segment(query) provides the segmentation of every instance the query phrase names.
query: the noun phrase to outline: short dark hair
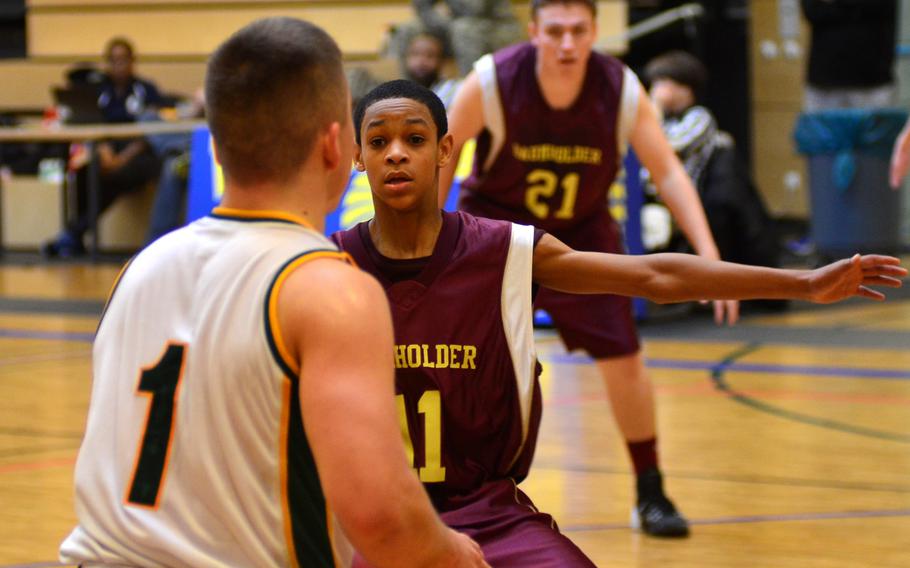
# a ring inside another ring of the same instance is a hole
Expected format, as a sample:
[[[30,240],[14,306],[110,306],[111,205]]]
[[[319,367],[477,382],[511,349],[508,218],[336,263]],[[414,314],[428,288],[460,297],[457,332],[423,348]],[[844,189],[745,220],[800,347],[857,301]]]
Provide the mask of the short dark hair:
[[[706,86],[708,75],[707,70],[700,60],[690,53],[680,50],[673,50],[665,53],[654,58],[645,66],[644,73],[645,82],[650,86],[653,82],[662,79],[670,79],[691,89],[695,98],[701,97]]]
[[[532,0],[530,6],[531,20],[535,19],[539,10],[546,6],[558,4],[568,5],[575,4],[581,4],[589,8],[592,12],[592,16],[596,17],[597,13],[597,4],[595,0]]]
[[[354,112],[355,137],[357,144],[361,145],[361,130],[364,117],[368,108],[377,102],[389,99],[405,98],[413,100],[424,105],[431,114],[437,130],[437,142],[448,132],[448,127],[445,107],[437,95],[432,91],[412,81],[400,79],[380,84],[361,99]]]
[[[319,131],[332,122],[344,123],[348,115],[348,99],[340,49],[326,32],[311,23],[288,17],[277,17],[258,20],[237,31],[217,49],[208,62],[205,83],[206,113],[211,131],[226,177],[242,184],[264,181],[281,182],[291,177],[309,157]]]
[[[421,25],[413,26],[402,26],[400,30],[401,36],[398,55],[401,60],[404,60],[411,45],[419,38],[423,37],[428,38],[438,43],[442,56],[447,57],[451,55],[451,51],[449,43],[449,39],[445,31],[435,27],[429,27]]]
[[[104,51],[104,55],[105,59],[110,59],[115,48],[120,47],[124,48],[128,53],[130,59],[134,59],[134,48],[131,42],[128,38],[121,36],[110,38],[106,44]]]

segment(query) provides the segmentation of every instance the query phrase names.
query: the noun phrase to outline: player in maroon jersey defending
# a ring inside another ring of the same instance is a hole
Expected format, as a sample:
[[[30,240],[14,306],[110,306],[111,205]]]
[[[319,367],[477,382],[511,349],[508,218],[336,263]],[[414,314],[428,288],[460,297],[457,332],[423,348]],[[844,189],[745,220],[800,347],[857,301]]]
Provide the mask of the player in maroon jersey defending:
[[[367,173],[373,193],[375,218],[333,236],[335,242],[381,282],[390,301],[395,335],[396,392],[400,417],[412,463],[446,524],[476,539],[492,567],[593,566],[517,486],[528,474],[540,421],[541,403],[532,325],[533,284],[574,294],[610,293],[642,296],[661,302],[711,298],[798,298],[827,303],[855,295],[881,300],[883,296],[866,285],[900,286],[898,278],[906,273],[895,257],[859,256],[812,271],[779,270],[713,261],[691,255],[669,254],[633,256],[575,251],[543,230],[504,221],[479,218],[463,212],[443,212],[437,206],[439,170],[453,155],[443,103],[430,91],[409,81],[395,81],[378,86],[361,100],[354,117],[358,146],[355,152],[355,167]]]
[[[472,175],[462,183],[459,208],[475,215],[530,224],[543,229],[577,250],[617,253],[624,251],[620,230],[608,211],[607,191],[616,178],[626,146],[630,144],[653,179],[661,198],[698,254],[710,259],[720,259],[697,193],[664,136],[654,108],[634,73],[617,59],[591,51],[597,34],[594,0],[532,0],[528,43],[509,47],[478,60],[454,99],[449,113],[456,157],[443,171],[440,203],[444,204],[462,145],[470,138],[478,139]],[[583,349],[595,360],[607,386],[613,414],[626,443],[637,477],[637,503],[632,516],[633,525],[654,536],[687,536],[688,523],[664,493],[659,463],[653,386],[645,369],[629,299],[612,295],[580,299],[554,290],[542,290],[535,305],[548,311],[568,350]],[[722,322],[725,313],[732,324],[738,316],[737,302],[715,302],[715,320]]]

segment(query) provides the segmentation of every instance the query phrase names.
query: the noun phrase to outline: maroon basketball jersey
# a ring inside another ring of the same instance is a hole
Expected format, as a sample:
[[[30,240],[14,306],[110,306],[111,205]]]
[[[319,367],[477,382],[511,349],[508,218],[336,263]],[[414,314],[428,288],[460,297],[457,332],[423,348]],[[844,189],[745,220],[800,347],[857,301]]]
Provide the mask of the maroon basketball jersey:
[[[511,477],[519,481],[527,475],[535,447],[541,409],[537,362],[534,349],[531,304],[531,264],[534,242],[534,229],[505,222],[476,218],[464,213],[443,213],[443,225],[432,256],[418,263],[417,271],[407,274],[416,262],[381,257],[370,237],[367,222],[332,237],[363,269],[376,277],[384,286],[390,303],[395,335],[396,393],[402,428],[414,466],[439,511],[448,510],[451,499],[477,490],[487,481]]]
[[[607,193],[619,170],[621,158],[617,132],[625,71],[623,64],[614,58],[596,53],[591,54],[581,92],[571,107],[561,110],[552,109],[544,99],[535,75],[536,48],[526,43],[503,49],[474,65],[483,90],[486,127],[478,137],[472,173],[462,184],[459,208],[476,215],[531,224],[553,233],[607,212]]]

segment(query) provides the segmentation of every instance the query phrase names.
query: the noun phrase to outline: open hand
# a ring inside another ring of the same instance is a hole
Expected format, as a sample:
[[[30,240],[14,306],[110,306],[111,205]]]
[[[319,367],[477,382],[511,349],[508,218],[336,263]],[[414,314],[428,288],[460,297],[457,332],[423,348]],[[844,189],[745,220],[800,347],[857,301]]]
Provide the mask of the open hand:
[[[445,566],[453,568],[490,568],[489,564],[484,560],[484,556],[481,548],[477,543],[468,536],[462,533],[449,529],[451,535],[454,539],[460,554],[452,555],[449,559],[450,563]]]
[[[900,259],[882,255],[855,255],[849,259],[843,259],[810,272],[810,301],[823,304],[837,302],[853,296],[859,296],[879,301],[885,298],[884,294],[868,287],[871,286],[882,286],[894,288],[902,286],[901,278],[907,275],[907,269],[900,266]]]

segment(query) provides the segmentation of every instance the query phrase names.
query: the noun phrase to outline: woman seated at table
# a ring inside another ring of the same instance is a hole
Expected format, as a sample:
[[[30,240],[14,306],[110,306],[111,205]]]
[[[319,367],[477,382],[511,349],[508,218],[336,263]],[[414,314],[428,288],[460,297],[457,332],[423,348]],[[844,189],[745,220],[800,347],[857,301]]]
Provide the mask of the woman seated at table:
[[[117,37],[110,40],[105,49],[106,70],[102,80],[98,85],[99,91],[98,104],[107,123],[135,122],[141,114],[162,104],[162,97],[154,84],[134,75],[134,50],[128,39]],[[142,188],[157,177],[161,167],[160,160],[144,138],[105,141],[97,145],[99,185],[98,206],[99,216],[119,196]],[[54,240],[43,244],[42,251],[45,255],[68,257],[82,255],[86,250],[83,241],[84,234],[90,229],[87,183],[87,165],[89,157],[83,145],[75,145],[71,148],[69,169],[76,172],[75,179],[77,210],[61,233]]]

